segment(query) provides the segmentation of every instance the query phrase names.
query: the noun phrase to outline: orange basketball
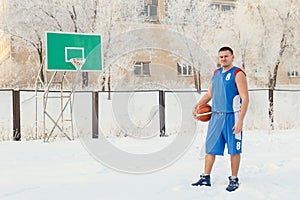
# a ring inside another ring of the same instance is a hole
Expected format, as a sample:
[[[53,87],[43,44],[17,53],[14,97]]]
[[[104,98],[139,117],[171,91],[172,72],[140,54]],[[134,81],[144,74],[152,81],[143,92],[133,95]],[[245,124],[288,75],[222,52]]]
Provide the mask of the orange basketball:
[[[203,104],[199,106],[197,112],[196,116],[198,120],[203,121],[201,122],[206,122],[210,120],[212,112],[211,110],[211,106],[208,104]]]

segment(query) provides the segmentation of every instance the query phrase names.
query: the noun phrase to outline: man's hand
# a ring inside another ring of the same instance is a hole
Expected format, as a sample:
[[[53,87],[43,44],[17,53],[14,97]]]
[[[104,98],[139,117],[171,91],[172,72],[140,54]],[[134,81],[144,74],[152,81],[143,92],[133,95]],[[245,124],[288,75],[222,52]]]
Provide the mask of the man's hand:
[[[236,134],[240,133],[242,131],[243,125],[243,121],[239,120],[237,120],[237,121],[232,129],[233,129],[233,133]]]
[[[197,119],[197,115],[196,117],[197,113],[197,112],[199,104],[196,104],[193,109],[192,111],[192,115],[194,119]]]

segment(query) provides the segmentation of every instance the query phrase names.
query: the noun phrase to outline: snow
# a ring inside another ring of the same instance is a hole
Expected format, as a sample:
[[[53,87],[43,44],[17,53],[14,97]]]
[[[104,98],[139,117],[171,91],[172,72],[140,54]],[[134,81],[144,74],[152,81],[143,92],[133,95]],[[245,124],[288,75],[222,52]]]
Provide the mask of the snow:
[[[111,100],[107,100],[106,94],[99,94],[100,120],[100,130],[105,134],[97,139],[91,139],[91,94],[78,93],[74,105],[76,127],[89,136],[87,141],[82,137],[70,142],[63,137],[58,137],[45,143],[41,140],[28,140],[34,135],[35,105],[35,96],[34,92],[21,91],[21,109],[22,141],[0,141],[0,199],[10,200],[35,199],[109,199],[115,200],[122,199],[173,199],[177,200],[188,199],[279,199],[287,198],[296,199],[300,196],[298,179],[300,172],[299,124],[297,120],[300,116],[299,108],[299,93],[291,91],[276,91],[274,108],[275,130],[269,131],[268,108],[268,93],[264,90],[254,90],[250,92],[250,100],[249,111],[246,116],[242,159],[239,176],[241,185],[237,191],[229,193],[225,190],[230,172],[229,156],[217,157],[212,174],[212,187],[192,187],[191,183],[197,180],[203,171],[203,145],[207,128],[207,123],[198,123],[190,117],[191,107],[201,95],[187,92],[166,92],[166,131],[169,137],[158,137],[159,131],[157,104],[158,100],[158,92],[137,92],[133,94],[114,93]],[[12,118],[11,91],[1,91],[0,118],[1,140],[7,140],[11,137]],[[116,148],[122,150],[122,154],[110,156],[109,152],[102,143],[103,137]],[[123,156],[138,155],[147,161],[142,165],[141,160],[134,160],[130,162]],[[117,158],[119,168],[101,160],[106,155],[105,159]],[[38,103],[38,119],[42,118],[42,111],[41,94],[39,94]],[[55,112],[59,102],[50,101],[51,112]],[[128,99],[126,106],[119,99]],[[121,107],[129,109],[120,113]],[[181,149],[176,148],[174,144],[179,144]],[[160,161],[165,165],[157,165]],[[152,160],[147,160],[150,154]]]
[[[193,143],[185,154],[170,166],[154,172],[139,175],[115,171],[95,160],[82,145],[81,140],[77,139],[73,141],[62,140],[56,140],[46,143],[40,140],[23,141],[17,142],[12,141],[0,142],[0,199],[11,200],[32,199],[113,199],[181,199],[292,199],[297,199],[300,195],[300,186],[297,179],[300,175],[300,150],[299,146],[300,138],[298,134],[299,130],[261,131],[245,131],[244,144],[239,176],[241,184],[237,191],[230,193],[224,190],[228,183],[227,177],[230,173],[229,156],[217,157],[212,174],[212,187],[192,187],[191,183],[197,180],[203,168],[202,147],[204,137],[203,130],[198,134]],[[128,137],[114,138],[110,141],[120,148],[128,149],[135,152],[147,148],[154,147],[162,141],[172,140],[174,136],[165,138],[155,137],[148,141],[151,145],[143,146]]]

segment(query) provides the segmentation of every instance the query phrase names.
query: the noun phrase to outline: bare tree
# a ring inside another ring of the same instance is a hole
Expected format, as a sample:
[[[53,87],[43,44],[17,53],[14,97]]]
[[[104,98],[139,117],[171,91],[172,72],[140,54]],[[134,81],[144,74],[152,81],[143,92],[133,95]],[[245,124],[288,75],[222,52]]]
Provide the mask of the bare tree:
[[[238,55],[236,61],[240,62],[241,66],[248,69],[248,74],[253,70],[253,66],[264,66],[269,67],[270,75],[263,80],[270,89],[270,98],[276,86],[278,70],[293,50],[299,52],[299,40],[296,35],[299,25],[299,1],[293,0],[281,0],[275,2],[270,0],[254,0],[250,2],[245,0],[238,0],[236,10],[228,12],[222,12],[212,9],[209,2],[200,0],[166,0],[164,4],[166,7],[160,22],[163,28],[174,30],[184,36],[186,50],[189,54],[187,59],[194,68],[194,85],[199,92],[202,86],[210,79],[201,74],[208,74],[204,70],[210,71],[217,66],[207,66],[199,57],[194,54],[194,49],[191,45],[190,39],[200,47],[210,60],[217,61],[214,57],[208,55],[215,55],[216,48],[224,44],[232,44],[237,50]],[[99,78],[101,90],[111,90],[111,80],[113,63],[107,63],[115,46],[114,39],[121,33],[132,30],[138,27],[149,27],[141,14],[144,6],[145,0],[134,0],[127,2],[120,0],[113,1],[107,0],[89,0],[85,1],[75,0],[62,1],[58,0],[46,0],[40,1],[25,0],[21,1],[9,0],[10,11],[6,31],[12,35],[15,42],[20,41],[30,44],[26,48],[37,52],[36,62],[42,67],[40,75],[43,81],[43,58],[45,53],[44,36],[44,31],[85,32],[100,33],[103,39],[103,52],[104,69]],[[274,112],[270,102],[270,115]],[[88,77],[82,78],[88,80]]]
[[[43,10],[47,15],[53,19],[58,26],[60,31],[78,32],[84,33],[88,32],[89,33],[94,33],[97,28],[97,23],[99,4],[98,0],[92,0],[81,2],[74,0],[69,1],[57,1],[53,6],[53,4],[47,7],[48,11]],[[82,87],[88,87],[88,72],[82,72]],[[60,23],[65,23],[70,20],[72,26],[66,26],[66,31]],[[52,11],[53,13],[48,13]]]
[[[31,45],[36,51],[38,55],[39,64],[40,68],[40,77],[41,81],[44,81],[43,64],[44,66],[43,59],[43,54],[44,49],[43,40],[44,35],[43,31],[50,27],[48,26],[43,18],[43,13],[40,12],[39,5],[34,3],[30,1],[24,1],[10,2],[10,10],[13,10],[14,12],[9,14],[8,20],[6,25],[7,31],[11,36],[17,40],[19,39]]]
[[[193,69],[194,83],[195,89],[199,92],[201,92],[202,85],[201,80],[201,70],[203,70],[203,67],[207,67],[199,57],[195,57],[192,47],[190,46],[188,41],[191,40],[195,41],[198,45],[198,47],[204,50],[205,44],[204,44],[206,39],[213,37],[215,31],[218,23],[219,23],[218,18],[220,14],[219,10],[213,10],[210,6],[210,4],[204,1],[199,1],[187,0],[183,1],[175,0],[167,0],[166,3],[166,16],[163,21],[163,23],[173,25],[177,31],[183,35],[183,40],[185,40],[186,50],[189,54],[189,58]],[[209,56],[207,59],[211,59]]]
[[[77,32],[95,32],[97,28],[98,1],[94,0],[79,2],[75,0],[65,1],[46,0],[44,1],[32,1],[28,0],[20,1],[9,1],[9,10],[7,24],[6,23],[7,31],[13,38],[19,39],[32,46],[38,54],[40,70],[39,74],[41,82],[45,82],[44,65],[44,52],[45,48],[44,43],[44,39],[45,31],[54,31]],[[88,75],[84,73],[83,82],[87,84]],[[13,44],[16,45],[23,45],[21,44]]]
[[[297,1],[291,0],[287,0],[284,2],[286,6],[285,8],[274,7],[270,4],[260,4],[256,7],[258,11],[261,22],[264,29],[265,39],[268,40],[268,35],[269,37],[272,31],[277,32],[278,36],[277,51],[273,52],[275,53],[273,66],[271,65],[269,73],[269,80],[268,84],[269,92],[269,112],[270,126],[273,131],[274,127],[274,91],[276,87],[277,80],[279,68],[282,64],[283,58],[289,49],[297,49],[294,45],[295,39],[295,29],[298,25],[294,23],[299,21],[299,16],[297,13],[299,12],[299,8],[297,5]],[[270,24],[268,24],[268,19],[271,11],[275,15],[272,20],[275,20],[275,27],[270,27]],[[267,41],[262,41],[263,46],[266,46]]]
[[[221,32],[224,39],[232,38],[227,41],[238,47],[241,66],[246,69],[247,64],[251,66],[251,70],[255,70],[251,65],[256,66],[265,66],[265,71],[269,70],[269,76],[266,76],[265,82],[269,89],[269,116],[271,129],[274,129],[274,110],[273,106],[274,102],[274,89],[275,91],[277,81],[279,68],[283,66],[283,61],[289,56],[295,53],[296,48],[296,40],[295,35],[299,26],[299,2],[292,0],[271,1],[267,0],[255,0],[250,2],[246,0],[240,0],[237,7],[232,21],[224,20],[223,26]],[[228,33],[229,29],[233,34]]]
[[[144,0],[134,0],[127,2],[120,0],[113,1],[107,0],[99,1],[99,14],[97,30],[101,33],[104,39],[103,42],[103,62],[104,68],[101,74],[100,78],[101,90],[104,91],[106,90],[111,91],[111,80],[112,72],[111,74],[112,68],[112,63],[107,62],[107,60],[111,60],[109,57],[114,54],[111,52],[114,48],[118,48],[112,42],[113,38],[117,37],[121,33],[134,29],[140,21],[142,17],[141,16],[141,11],[144,4]],[[107,85],[107,87],[104,86]]]

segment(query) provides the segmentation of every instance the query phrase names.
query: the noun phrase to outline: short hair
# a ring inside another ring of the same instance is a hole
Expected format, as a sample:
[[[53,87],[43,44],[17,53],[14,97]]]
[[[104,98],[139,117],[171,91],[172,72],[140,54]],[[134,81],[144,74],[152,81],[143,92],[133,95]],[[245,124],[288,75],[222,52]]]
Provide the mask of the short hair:
[[[230,51],[233,56],[233,52],[232,48],[231,48],[227,46],[223,46],[225,47],[221,47],[218,52],[225,51]]]

